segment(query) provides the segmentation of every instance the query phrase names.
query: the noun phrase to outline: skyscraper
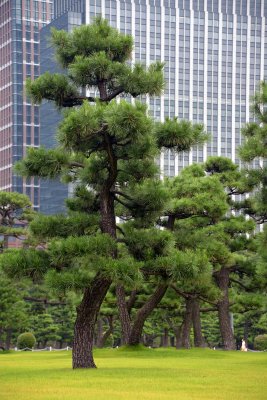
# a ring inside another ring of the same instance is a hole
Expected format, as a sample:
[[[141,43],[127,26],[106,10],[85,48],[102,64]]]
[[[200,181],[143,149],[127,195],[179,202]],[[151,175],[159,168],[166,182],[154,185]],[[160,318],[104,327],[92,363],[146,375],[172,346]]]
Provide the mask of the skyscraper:
[[[76,27],[84,23],[84,13],[75,11],[65,11],[66,4],[62,3],[63,9],[59,9],[59,3],[57,6],[58,17],[41,30],[40,39],[40,72],[41,74],[48,70],[50,73],[62,72],[55,61],[54,50],[50,41],[50,28],[63,29],[70,32]],[[47,214],[53,214],[65,212],[65,205],[64,200],[69,196],[69,192],[71,189],[70,185],[62,184],[58,179],[52,180],[48,180],[42,179],[40,182],[40,212]],[[43,102],[40,108],[40,144],[50,149],[56,145],[55,133],[58,125],[62,117],[57,108],[50,102]],[[81,9],[77,4],[76,0],[74,9]]]
[[[28,146],[39,146],[39,106],[33,106],[25,94],[25,81],[27,77],[33,79],[39,76],[39,30],[50,22],[52,11],[52,0],[0,0],[0,7],[0,190],[21,192],[26,194],[30,197],[35,209],[39,209],[39,182],[36,178],[25,180],[15,175],[12,170],[15,162],[24,156]]]
[[[160,163],[162,172],[168,175],[176,175],[181,168],[193,162],[201,162],[211,155],[220,155],[228,157],[238,164],[237,149],[241,142],[241,126],[251,119],[250,108],[250,98],[254,93],[260,80],[263,80],[267,73],[267,0],[130,0],[120,1],[110,0],[106,1],[86,0],[86,24],[96,15],[101,14],[122,32],[131,33],[135,38],[135,47],[134,60],[149,63],[155,60],[165,61],[165,70],[166,88],[163,96],[159,99],[146,99],[154,116],[162,120],[168,116],[176,116],[196,122],[202,122],[211,136],[210,142],[202,148],[196,148],[190,153],[175,155],[169,151],[162,154]]]
[[[111,25],[123,32],[134,35],[135,41],[133,62],[142,62],[148,65],[155,60],[165,61],[165,73],[166,87],[162,98],[145,98],[154,118],[162,120],[166,117],[178,116],[178,118],[203,123],[212,137],[206,145],[193,149],[190,153],[175,154],[170,151],[162,152],[159,162],[162,173],[171,176],[177,175],[180,169],[194,162],[201,162],[211,155],[221,155],[231,158],[234,162],[239,163],[237,150],[242,140],[241,127],[253,117],[250,112],[250,100],[255,91],[260,80],[267,76],[267,0],[74,0],[55,1],[58,16],[75,6],[85,10],[85,23],[90,23],[95,16],[100,15],[109,20]]]

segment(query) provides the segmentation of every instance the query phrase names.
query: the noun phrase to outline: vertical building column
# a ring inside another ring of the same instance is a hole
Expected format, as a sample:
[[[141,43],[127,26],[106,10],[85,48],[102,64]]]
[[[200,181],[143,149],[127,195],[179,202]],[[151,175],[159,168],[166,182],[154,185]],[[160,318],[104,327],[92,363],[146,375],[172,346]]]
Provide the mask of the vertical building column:
[[[146,64],[147,68],[149,66],[151,62],[150,55],[150,4],[149,0],[146,0]],[[146,95],[146,103],[149,109],[150,105],[150,99],[149,95]],[[135,1],[133,0],[133,4],[135,5]],[[135,20],[135,17],[134,18]]]
[[[176,17],[175,38],[175,115],[177,118],[178,114],[179,96],[179,90],[178,92],[179,84],[179,15],[178,0],[176,0],[175,3]],[[178,154],[179,153],[175,152],[175,175],[178,175],[179,169],[179,163]]]
[[[247,47],[246,52],[247,56],[246,61],[246,122],[249,122],[250,116],[250,51],[251,31],[251,17],[248,13],[247,18]]]
[[[204,88],[203,109],[203,123],[205,127],[206,131],[207,129],[207,91],[208,87],[207,85],[208,75],[207,71],[208,67],[208,17],[207,4],[207,0],[205,0],[204,3]],[[207,144],[206,142],[203,146],[203,161],[205,162],[207,158]]]
[[[194,50],[193,46],[194,42],[194,11],[192,5],[192,0],[190,0],[190,11],[189,9],[190,15],[190,62],[189,60],[190,65],[189,69],[190,69],[189,90],[189,120],[192,121],[193,119],[193,54]],[[192,154],[192,150],[190,150],[189,153],[189,165],[191,165],[193,159]]]
[[[217,129],[217,155],[220,156],[221,154],[221,109],[222,103],[221,105],[221,100],[222,92],[221,94],[222,84],[222,36],[223,20],[223,16],[221,10],[221,1],[219,1],[219,33],[218,54],[218,98],[217,103],[218,111],[217,122],[218,120]],[[212,154],[213,156],[213,152],[212,150]]]
[[[131,30],[132,28],[131,33],[134,38],[135,36],[135,15],[136,17],[135,10],[135,0],[132,0],[132,16],[131,14],[132,20],[132,25]],[[134,65],[135,61],[135,49],[132,53],[132,62]]]
[[[101,14],[104,19],[105,17],[105,4],[106,4],[105,0],[101,0]]]
[[[165,54],[164,48],[165,44],[165,15],[164,0],[161,0],[161,61],[164,62]],[[164,94],[163,94],[160,99],[160,119],[162,123],[164,120],[164,98],[165,98]],[[161,176],[165,175],[164,174],[164,153],[162,150],[160,157],[160,168]]]
[[[149,66],[151,62],[150,57],[150,4],[149,0],[146,0],[146,65]],[[133,3],[135,3],[134,0],[133,1]]]
[[[235,13],[233,16],[233,47],[232,68],[232,125],[231,150],[231,158],[234,163],[235,161],[236,155],[235,136],[236,120],[235,122],[236,109],[235,111],[236,105],[236,42],[237,20],[237,16]],[[233,7],[234,11],[236,9],[235,4],[235,0],[233,0]]]
[[[260,81],[263,81],[265,77],[264,74],[264,54],[265,36],[265,17],[263,16],[261,20],[261,53],[260,70]]]
[[[85,24],[89,24],[90,22],[90,0],[85,0]]]

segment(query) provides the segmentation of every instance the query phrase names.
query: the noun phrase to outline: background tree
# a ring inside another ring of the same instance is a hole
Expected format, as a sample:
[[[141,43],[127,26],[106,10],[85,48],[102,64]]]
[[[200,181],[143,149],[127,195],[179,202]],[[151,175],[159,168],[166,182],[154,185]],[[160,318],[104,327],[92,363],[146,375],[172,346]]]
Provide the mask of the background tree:
[[[16,285],[11,281],[6,278],[0,270],[0,346],[5,349],[9,351],[12,341],[12,339],[17,337],[19,333],[21,333],[25,330],[28,325],[28,320],[29,316],[28,312],[28,308],[23,298],[25,291],[24,285]]]
[[[0,235],[3,238],[0,245],[0,250],[2,253],[4,249],[8,248],[8,244],[9,238],[13,238],[22,240],[26,238],[26,232],[24,228],[26,227],[28,222],[32,219],[34,213],[31,208],[31,204],[29,199],[26,195],[14,192],[0,192]]]

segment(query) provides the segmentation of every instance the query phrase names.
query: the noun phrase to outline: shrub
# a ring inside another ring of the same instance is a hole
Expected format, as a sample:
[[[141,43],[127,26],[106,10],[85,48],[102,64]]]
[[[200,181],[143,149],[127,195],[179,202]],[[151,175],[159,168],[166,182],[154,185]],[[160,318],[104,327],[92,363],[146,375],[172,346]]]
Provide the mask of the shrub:
[[[24,333],[18,336],[17,343],[18,348],[21,349],[28,348],[32,349],[34,346],[36,342],[36,338],[35,337],[32,333],[28,332],[29,333]]]
[[[259,335],[255,337],[254,342],[254,346],[255,350],[267,350],[267,334],[262,334],[264,335]]]

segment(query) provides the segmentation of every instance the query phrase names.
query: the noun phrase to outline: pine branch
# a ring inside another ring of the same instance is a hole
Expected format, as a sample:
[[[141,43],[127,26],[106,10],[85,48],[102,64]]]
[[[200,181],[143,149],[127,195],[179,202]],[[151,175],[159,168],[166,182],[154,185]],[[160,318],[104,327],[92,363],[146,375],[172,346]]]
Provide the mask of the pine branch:
[[[251,288],[249,288],[241,282],[233,278],[230,278],[230,281],[235,283],[242,287],[244,289],[248,292],[253,292],[255,291]]]
[[[45,304],[53,306],[61,305],[65,305],[68,303],[62,302],[56,302],[50,301],[46,299],[40,299],[32,297],[24,297],[23,299],[26,301],[32,302],[36,302]]]
[[[116,196],[115,195],[115,200],[119,202],[120,204],[129,209],[129,206]],[[123,217],[119,217],[122,219],[123,219]]]
[[[128,195],[120,191],[115,190],[114,193],[127,199],[130,201],[133,201],[133,199]]]
[[[181,291],[180,291],[173,283],[170,287],[180,296],[186,299],[186,298],[189,296],[185,295],[185,293]]]
[[[112,92],[112,93],[107,96],[105,101],[109,102],[110,101],[120,94],[124,91],[124,88],[121,86],[119,87]]]

